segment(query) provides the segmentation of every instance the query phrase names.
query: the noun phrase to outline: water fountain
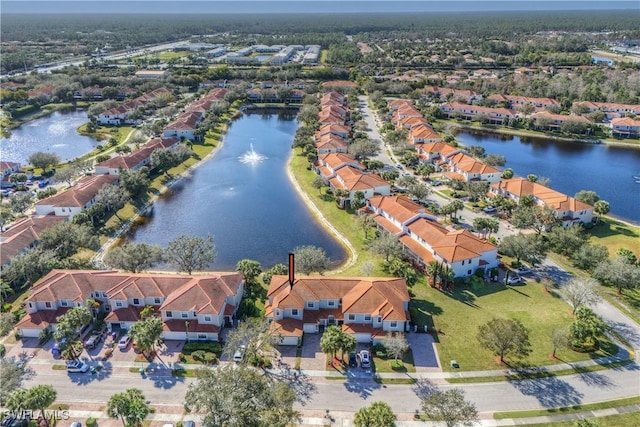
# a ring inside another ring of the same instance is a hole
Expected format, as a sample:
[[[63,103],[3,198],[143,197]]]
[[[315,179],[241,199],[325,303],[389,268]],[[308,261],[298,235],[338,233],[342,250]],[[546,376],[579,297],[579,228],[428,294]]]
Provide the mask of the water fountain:
[[[251,149],[238,158],[241,163],[246,164],[256,165],[262,161],[267,159],[267,157],[256,152],[254,149],[252,144],[250,144]]]

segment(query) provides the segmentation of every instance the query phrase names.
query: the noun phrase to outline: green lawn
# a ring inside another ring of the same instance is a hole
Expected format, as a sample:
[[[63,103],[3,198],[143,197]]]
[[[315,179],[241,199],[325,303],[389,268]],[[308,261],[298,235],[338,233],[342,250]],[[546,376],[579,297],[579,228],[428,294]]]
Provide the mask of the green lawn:
[[[621,222],[609,217],[603,217],[599,224],[588,230],[590,236],[590,243],[595,244],[603,245],[608,248],[610,256],[614,256],[618,249],[625,248],[631,250],[640,258],[640,229],[636,227]]]
[[[604,417],[599,417],[592,420],[597,422],[597,427],[615,427],[640,425],[640,412],[632,412],[616,415],[612,415]],[[575,421],[565,421],[563,422],[558,422],[535,424],[535,427],[575,427],[576,425]],[[522,425],[520,426],[526,427],[526,425]],[[588,416],[584,418],[589,418]]]
[[[412,301],[412,314],[419,325],[427,325],[438,330],[437,345],[443,370],[453,371],[449,364],[450,359],[456,359],[460,365],[460,370],[478,370],[507,368],[498,364],[494,355],[477,344],[477,327],[496,317],[506,317],[520,320],[530,331],[531,354],[522,361],[506,359],[511,366],[535,366],[555,364],[559,361],[550,359],[549,355],[552,351],[551,334],[554,329],[568,326],[572,322],[571,311],[568,305],[557,297],[543,290],[541,284],[530,282],[520,286],[506,287],[500,284],[488,284],[479,289],[456,289],[452,294],[446,294],[427,286],[423,280],[411,290],[415,295]],[[572,362],[607,355],[607,350],[602,350],[593,354],[578,353],[570,350],[558,350],[557,355],[562,362]],[[612,353],[617,352],[617,347],[608,344],[602,345]],[[433,324],[430,323],[428,314],[432,314]]]
[[[296,150],[291,158],[290,167],[299,184],[303,191],[305,191],[322,214],[335,228],[342,235],[350,242],[358,253],[358,258],[354,264],[344,269],[340,267],[332,272],[326,274],[331,274],[345,276],[362,276],[361,266],[366,262],[371,261],[375,266],[371,276],[388,276],[381,270],[381,263],[382,259],[370,253],[366,249],[366,242],[363,230],[357,225],[352,213],[337,208],[335,201],[323,201],[320,191],[311,185],[316,175],[313,171],[307,169],[308,163],[306,157],[299,155],[299,150]],[[369,237],[372,237],[374,231],[369,231]],[[323,195],[326,189],[322,189]]]
[[[498,412],[494,414],[494,419],[505,419],[514,418],[533,417],[551,415],[574,413],[612,408],[640,403],[640,397],[630,397],[632,398],[621,399],[591,404],[579,405],[568,407],[524,411]]]

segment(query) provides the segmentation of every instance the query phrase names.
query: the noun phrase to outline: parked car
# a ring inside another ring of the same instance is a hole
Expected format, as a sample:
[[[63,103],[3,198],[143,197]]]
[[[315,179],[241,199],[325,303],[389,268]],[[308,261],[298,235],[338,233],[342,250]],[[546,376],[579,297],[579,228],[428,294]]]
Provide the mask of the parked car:
[[[72,373],[84,373],[88,371],[89,370],[89,366],[83,362],[81,361],[76,360],[72,361],[68,361],[66,362],[66,366],[67,372]]]
[[[370,368],[371,364],[370,355],[369,351],[365,350],[362,350],[359,355],[360,357],[360,361],[362,368]]]
[[[121,350],[126,349],[131,341],[131,339],[129,335],[123,335],[125,336],[121,337],[118,343],[118,346]]]
[[[497,212],[497,208],[493,206],[485,206],[487,207],[483,208],[483,212],[487,214],[493,214]]]
[[[507,284],[515,284],[522,283],[522,278],[518,275],[510,275],[507,280]]]
[[[195,422],[191,420],[185,420],[187,421],[183,421],[183,427],[196,427]]]
[[[72,422],[70,425],[70,427],[82,427],[82,424],[81,423],[76,421],[77,422]]]
[[[87,349],[94,349],[101,341],[103,337],[102,334],[98,333],[93,333],[95,334],[90,335],[88,339],[86,340],[85,340],[84,344]]]
[[[237,363],[242,362],[242,361],[244,358],[246,350],[246,347],[243,345],[241,345],[236,351],[233,356],[233,360]]]
[[[63,346],[66,341],[67,340],[63,339],[59,342],[55,342],[51,350],[51,352],[54,358],[59,358],[61,357],[62,349]]]
[[[519,267],[521,268],[516,269],[516,272],[520,275],[525,275],[531,273],[531,270],[527,267],[523,265],[523,266]]]
[[[349,352],[348,366],[352,368],[356,368],[358,365],[357,355],[355,352],[351,352],[350,354]]]

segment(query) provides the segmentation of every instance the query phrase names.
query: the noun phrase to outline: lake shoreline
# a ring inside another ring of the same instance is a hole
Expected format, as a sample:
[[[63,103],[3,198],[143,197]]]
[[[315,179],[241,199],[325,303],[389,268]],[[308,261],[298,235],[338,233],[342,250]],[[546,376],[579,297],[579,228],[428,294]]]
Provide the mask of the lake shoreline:
[[[598,139],[596,140],[565,137],[549,134],[535,135],[515,129],[507,128],[500,128],[477,126],[468,125],[447,121],[447,128],[451,129],[455,132],[462,130],[503,135],[517,136],[522,138],[526,138],[567,142],[598,145],[602,144],[627,148],[640,149],[640,143],[619,141],[615,141],[608,139]]]

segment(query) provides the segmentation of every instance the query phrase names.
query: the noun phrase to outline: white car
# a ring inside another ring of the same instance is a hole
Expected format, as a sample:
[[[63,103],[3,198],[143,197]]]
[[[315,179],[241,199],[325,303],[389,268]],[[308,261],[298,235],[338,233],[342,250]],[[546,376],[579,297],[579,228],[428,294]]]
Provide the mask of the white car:
[[[243,345],[241,345],[236,351],[233,356],[233,360],[237,363],[242,362],[242,359],[243,361],[246,349],[247,348]]]
[[[89,370],[89,366],[83,362],[82,361],[74,360],[75,361],[70,361],[66,362],[66,366],[67,372],[72,373],[84,373],[88,371]]]
[[[360,357],[360,361],[362,369],[363,368],[370,368],[371,364],[370,353],[366,350],[362,350],[359,355]]]
[[[522,283],[522,278],[518,275],[510,275],[507,280],[507,284],[512,285],[510,284],[515,284]]]
[[[127,348],[131,340],[130,336],[128,335],[124,335],[119,341],[118,346],[121,350]]]
[[[493,206],[485,206],[487,207],[483,208],[483,212],[484,212],[487,214],[493,214],[497,212],[497,208]]]

